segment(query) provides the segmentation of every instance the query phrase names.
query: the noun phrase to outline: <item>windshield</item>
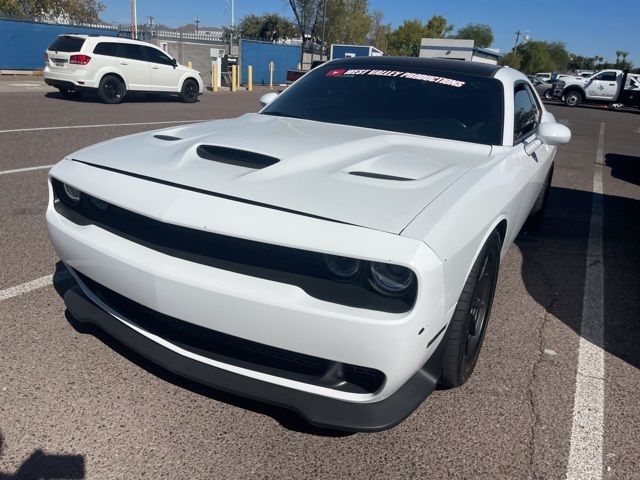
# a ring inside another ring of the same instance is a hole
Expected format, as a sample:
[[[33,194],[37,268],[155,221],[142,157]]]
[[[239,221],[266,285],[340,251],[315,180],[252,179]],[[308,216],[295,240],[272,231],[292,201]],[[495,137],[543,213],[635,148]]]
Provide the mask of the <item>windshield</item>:
[[[503,97],[501,84],[496,79],[456,73],[418,69],[386,69],[361,67],[354,69],[328,64],[309,72],[295,83],[282,95],[262,110],[263,114],[282,116],[420,135],[485,144],[502,144]]]

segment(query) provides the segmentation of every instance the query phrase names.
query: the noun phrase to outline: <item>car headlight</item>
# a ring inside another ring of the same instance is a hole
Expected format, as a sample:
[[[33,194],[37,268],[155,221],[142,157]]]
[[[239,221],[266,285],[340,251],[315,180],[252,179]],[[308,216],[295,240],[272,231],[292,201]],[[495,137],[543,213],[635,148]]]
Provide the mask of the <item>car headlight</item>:
[[[415,276],[411,270],[403,266],[384,263],[373,262],[370,266],[370,283],[373,288],[380,293],[390,296],[400,296],[405,294],[413,287],[415,280]]]
[[[357,274],[360,269],[361,264],[360,260],[347,257],[328,255],[324,255],[324,260],[325,264],[331,273],[340,278],[346,279],[347,278],[352,277]]]
[[[82,195],[80,191],[74,187],[67,184],[63,184],[63,194],[61,200],[70,205],[77,205],[80,201]]]
[[[565,86],[565,82],[563,81],[559,81],[557,84],[557,85],[559,88],[563,88]]]

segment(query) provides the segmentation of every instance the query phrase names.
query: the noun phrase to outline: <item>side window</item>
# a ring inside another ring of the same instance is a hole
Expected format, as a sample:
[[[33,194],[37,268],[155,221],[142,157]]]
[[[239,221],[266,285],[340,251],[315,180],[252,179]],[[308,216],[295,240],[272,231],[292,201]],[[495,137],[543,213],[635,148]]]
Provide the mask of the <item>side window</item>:
[[[117,56],[123,58],[146,61],[146,57],[144,47],[140,45],[131,44],[125,43],[117,43],[116,50]]]
[[[172,65],[173,63],[171,59],[165,54],[161,51],[151,47],[144,47],[149,62],[166,65]]]
[[[539,119],[541,113],[538,108],[532,94],[524,83],[515,86],[514,101],[514,144],[530,135],[536,129]]]
[[[617,76],[615,72],[605,72],[600,74],[595,77],[596,80],[607,81],[611,82],[616,81]]]
[[[101,42],[96,45],[93,51],[94,54],[109,56],[116,56],[116,44],[111,42]]]

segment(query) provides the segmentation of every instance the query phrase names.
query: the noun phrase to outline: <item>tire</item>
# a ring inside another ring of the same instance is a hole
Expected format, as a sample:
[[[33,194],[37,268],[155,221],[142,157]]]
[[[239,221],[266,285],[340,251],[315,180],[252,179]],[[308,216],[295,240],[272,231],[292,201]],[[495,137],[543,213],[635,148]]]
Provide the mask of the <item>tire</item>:
[[[565,105],[570,107],[574,107],[579,106],[582,101],[582,94],[578,91],[572,91],[564,95],[564,101]]]
[[[199,93],[199,86],[196,80],[189,78],[184,81],[180,95],[182,102],[187,103],[194,103],[197,101]]]
[[[105,75],[101,80],[98,89],[98,96],[104,103],[111,104],[117,104],[122,102],[126,94],[126,88],[124,82],[118,77],[114,75]]]
[[[499,233],[495,231],[490,235],[475,262],[463,289],[446,336],[446,350],[444,355],[442,375],[440,381],[443,386],[456,387],[463,385],[470,377],[473,372],[477,362],[489,319],[497,280],[502,242]]]
[[[553,90],[551,87],[544,92],[544,95],[543,95],[546,100],[552,100],[553,98]]]
[[[526,232],[535,232],[539,230],[542,224],[547,203],[548,195],[552,180],[554,167],[552,165],[533,206],[523,228]]]

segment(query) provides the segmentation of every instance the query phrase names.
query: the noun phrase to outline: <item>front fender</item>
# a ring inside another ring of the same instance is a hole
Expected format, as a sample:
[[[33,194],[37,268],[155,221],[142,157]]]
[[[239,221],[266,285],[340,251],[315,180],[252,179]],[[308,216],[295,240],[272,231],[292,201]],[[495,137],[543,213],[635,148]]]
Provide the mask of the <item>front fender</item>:
[[[516,158],[509,154],[496,158],[491,158],[481,165],[477,166],[452,185],[429,205],[403,230],[402,235],[423,240],[444,263],[445,301],[445,309],[451,308],[457,301],[475,260],[489,235],[502,221],[506,221],[507,226],[501,253],[506,252],[517,234],[521,184],[523,180],[521,168]]]

